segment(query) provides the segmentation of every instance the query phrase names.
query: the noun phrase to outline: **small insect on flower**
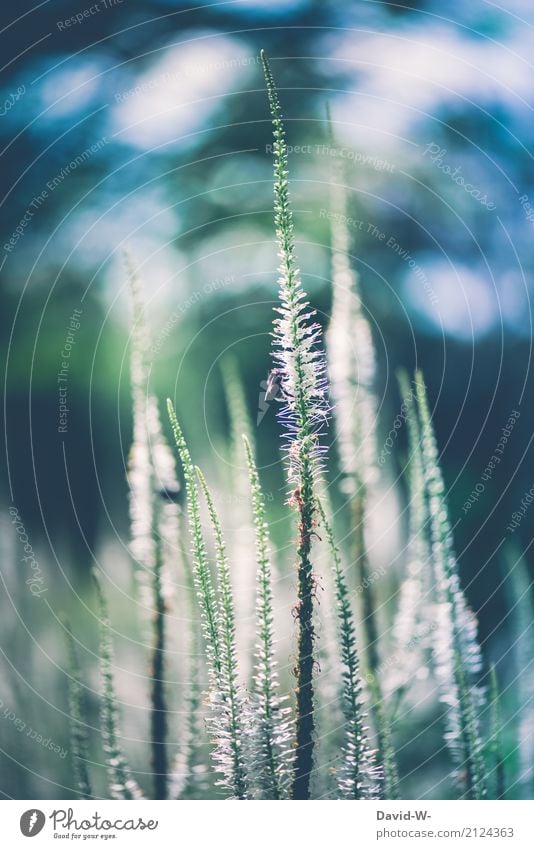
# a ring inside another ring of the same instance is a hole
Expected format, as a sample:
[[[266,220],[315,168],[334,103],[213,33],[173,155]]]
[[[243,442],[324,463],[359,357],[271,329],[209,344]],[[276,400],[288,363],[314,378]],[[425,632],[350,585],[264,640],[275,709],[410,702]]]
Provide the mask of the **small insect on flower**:
[[[282,372],[278,369],[272,369],[268,375],[267,384],[265,392],[265,401],[277,400],[282,402]]]

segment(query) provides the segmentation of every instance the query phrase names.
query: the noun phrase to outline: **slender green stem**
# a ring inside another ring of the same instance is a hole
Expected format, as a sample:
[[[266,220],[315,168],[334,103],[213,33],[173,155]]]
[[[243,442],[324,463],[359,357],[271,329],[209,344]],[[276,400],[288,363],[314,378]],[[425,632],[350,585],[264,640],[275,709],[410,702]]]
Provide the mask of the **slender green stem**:
[[[168,726],[164,679],[165,661],[165,618],[166,610],[161,585],[162,554],[160,541],[158,548],[154,573],[154,643],[152,653],[151,733],[152,759],[154,778],[154,794],[156,799],[167,799],[168,771],[167,740]]]
[[[313,683],[315,630],[313,620],[313,598],[315,587],[310,556],[313,513],[311,506],[313,499],[313,492],[308,483],[302,490],[298,497],[299,522],[299,539],[297,551],[298,561],[298,599],[297,616],[299,624],[297,674],[297,728],[295,770],[292,795],[294,799],[308,799],[310,778],[312,772],[315,722],[314,711],[314,690]]]
[[[93,571],[93,578],[97,594],[101,630],[100,649],[100,655],[102,686],[102,699],[101,720],[103,740],[103,744],[108,770],[109,787],[112,798],[130,800],[143,798],[139,787],[133,778],[119,742],[120,736],[118,724],[118,702],[115,690],[113,671],[113,651],[107,602],[99,580],[97,574]]]
[[[69,623],[65,622],[65,626],[69,655],[69,678],[68,682],[70,723],[70,735],[74,772],[80,798],[85,799],[93,798],[92,786],[88,768],[89,748],[89,739],[86,726],[83,717],[84,712],[81,679],[81,672],[74,638]]]
[[[495,666],[492,664],[490,668],[490,746],[493,762],[495,797],[497,800],[506,798],[506,789],[505,762],[502,739],[502,723],[500,699],[499,685]]]

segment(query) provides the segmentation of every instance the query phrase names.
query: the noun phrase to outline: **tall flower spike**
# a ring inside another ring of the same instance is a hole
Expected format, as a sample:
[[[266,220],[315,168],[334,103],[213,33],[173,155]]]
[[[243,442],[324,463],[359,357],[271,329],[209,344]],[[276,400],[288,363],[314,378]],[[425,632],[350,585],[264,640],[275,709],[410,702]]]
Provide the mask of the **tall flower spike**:
[[[434,649],[437,676],[441,686],[442,701],[447,707],[447,727],[446,740],[458,770],[457,774],[469,798],[484,798],[487,793],[480,735],[478,710],[483,702],[483,693],[474,683],[482,668],[482,659],[476,632],[476,620],[467,603],[461,588],[445,494],[445,488],[422,375],[418,372],[415,376],[422,437],[422,462],[425,480],[425,488],[429,506],[436,599],[436,628],[434,632]]]
[[[426,656],[435,624],[432,617],[431,590],[428,569],[431,562],[429,534],[429,518],[427,502],[425,498],[423,471],[421,453],[421,438],[415,400],[415,388],[404,371],[398,373],[399,388],[402,400],[401,409],[407,423],[408,435],[408,463],[409,522],[406,573],[399,590],[399,601],[393,628],[396,662],[388,667],[385,688],[387,695],[396,694],[397,700],[401,698],[413,682],[416,675],[426,669]]]
[[[498,680],[495,667],[492,663],[490,670],[490,739],[489,746],[491,757],[491,771],[492,779],[491,783],[494,791],[494,798],[498,800],[505,798],[506,792],[505,769],[505,757],[502,736],[502,732],[503,728],[500,701],[501,699]]]
[[[348,588],[343,571],[340,555],[322,503],[318,500],[318,509],[325,532],[332,559],[338,619],[338,627],[340,654],[342,663],[343,701],[345,721],[344,733],[345,737],[342,749],[342,762],[337,774],[339,791],[342,797],[348,799],[366,799],[378,798],[381,769],[377,768],[366,736],[365,717],[361,695],[362,690],[356,642],[356,632]]]
[[[106,759],[110,794],[113,799],[133,800],[142,799],[143,795],[137,783],[133,777],[119,742],[120,735],[118,723],[118,701],[115,691],[113,671],[113,650],[109,617],[107,602],[97,574],[93,571],[93,579],[96,587],[100,624],[100,657],[102,688],[102,698],[101,721],[103,740],[103,746]]]
[[[230,435],[232,454],[236,459],[245,456],[242,441],[243,434],[253,445],[252,427],[244,391],[244,387],[237,359],[233,354],[226,354],[220,363],[226,402],[230,423]]]
[[[299,512],[299,536],[297,548],[298,600],[295,608],[298,621],[298,645],[295,671],[297,680],[296,693],[297,705],[295,770],[292,791],[293,799],[308,799],[310,794],[310,777],[313,766],[314,734],[315,728],[313,678],[315,659],[315,638],[313,616],[313,602],[315,583],[310,556],[315,517],[314,478],[319,468],[321,455],[320,436],[328,416],[328,410],[325,357],[321,347],[321,328],[313,319],[314,313],[307,303],[295,257],[292,213],[289,200],[287,148],[279,101],[271,71],[263,50],[261,54],[271,112],[274,138],[274,213],[276,234],[279,248],[279,317],[274,323],[274,357],[283,406],[280,415],[286,430],[287,475],[292,491],[290,501]]]
[[[522,799],[534,799],[534,673],[532,662],[534,655],[534,621],[533,586],[525,559],[520,549],[512,548],[506,552],[506,579],[505,586],[514,636],[515,674],[519,689],[518,699],[520,707],[518,735],[519,765],[519,784]]]
[[[272,582],[269,548],[269,532],[266,516],[265,501],[250,443],[243,437],[247,458],[252,498],[256,538],[257,588],[256,610],[257,614],[257,641],[253,674],[252,755],[252,770],[262,798],[271,799],[287,798],[292,765],[292,755],[290,751],[291,733],[287,716],[289,709],[283,705],[284,700],[280,695],[274,644]]]
[[[186,584],[187,611],[191,624],[187,634],[187,650],[188,660],[186,676],[187,686],[185,701],[185,726],[182,730],[180,747],[174,762],[171,774],[172,782],[170,790],[171,798],[178,799],[203,799],[208,789],[207,770],[202,761],[204,743],[205,717],[203,707],[203,697],[201,681],[202,635],[197,616],[198,608],[191,566],[185,547],[181,547],[181,557]]]
[[[382,798],[389,800],[399,799],[399,778],[396,754],[393,743],[391,727],[385,707],[381,689],[377,687],[377,677],[373,677],[369,685],[373,698],[374,710],[376,714],[376,722],[378,731],[377,735],[379,742],[383,768],[383,785]]]
[[[168,399],[168,411],[184,474],[193,552],[193,577],[200,608],[208,669],[210,690],[209,699],[211,713],[210,729],[214,731],[216,747],[212,756],[223,776],[221,783],[238,798],[245,798],[247,794],[246,768],[244,762],[244,736],[242,728],[242,700],[237,681],[237,662],[235,650],[235,624],[229,575],[222,532],[210,493],[200,472],[194,466],[171,401]],[[218,590],[217,594],[212,580],[200,516],[199,481],[205,496],[215,537]]]
[[[137,568],[143,606],[152,611],[151,704],[151,735],[155,798],[164,799],[167,795],[167,711],[164,679],[166,642],[166,611],[171,592],[171,575],[178,547],[179,519],[177,500],[179,489],[173,454],[163,434],[156,397],[149,390],[149,334],[138,275],[130,257],[125,255],[133,314],[131,352],[131,371],[134,437],[129,462],[130,508],[132,540],[131,549]]]
[[[224,777],[220,784],[230,790],[235,798],[242,799],[247,798],[247,773],[245,761],[245,738],[243,721],[244,709],[243,700],[238,681],[238,668],[235,641],[235,615],[228,563],[222,530],[212,497],[204,477],[199,469],[195,468],[207,505],[215,540],[216,567],[218,583],[218,618],[220,658],[219,690],[212,695],[213,729],[218,744],[214,752],[214,759]]]
[[[322,450],[317,443],[328,416],[328,406],[325,356],[321,346],[321,327],[314,319],[315,311],[311,310],[301,283],[300,272],[296,264],[293,221],[289,195],[287,148],[279,101],[271,71],[263,50],[262,57],[272,118],[274,143],[274,195],[275,227],[279,250],[279,291],[280,305],[276,311],[281,315],[274,323],[274,356],[281,393],[284,404],[279,416],[286,427],[290,481],[296,485],[301,483],[303,463],[311,473]]]
[[[156,396],[149,389],[149,363],[150,335],[146,319],[140,281],[131,257],[126,252],[125,259],[132,311],[130,370],[131,374],[133,420],[133,437],[128,466],[128,481],[130,489],[131,550],[137,569],[142,604],[147,612],[158,608],[158,600],[154,598],[154,583],[157,564],[160,571],[160,590],[165,602],[171,597],[171,579],[178,541],[178,510],[177,501],[179,487],[173,454],[163,434]]]
[[[332,273],[332,311],[326,338],[330,386],[335,412],[334,416],[337,441],[345,487],[350,494],[357,494],[376,483],[378,477],[376,441],[377,402],[375,392],[376,359],[371,329],[362,301],[358,276],[350,258],[351,240],[347,224],[348,207],[345,169],[341,158],[333,157],[330,190]],[[335,148],[336,142],[328,112],[328,130],[331,146]]]
[[[229,443],[227,477],[225,481],[228,495],[226,511],[228,552],[233,567],[236,613],[242,625],[236,636],[238,654],[242,663],[241,671],[244,677],[249,678],[251,671],[251,647],[254,643],[253,622],[253,610],[255,591],[255,574],[250,568],[250,553],[254,548],[254,524],[250,498],[249,479],[246,454],[243,443],[244,434],[253,446],[252,430],[243,383],[237,358],[229,352],[221,361],[221,368],[226,405],[229,419]]]
[[[188,517],[192,542],[193,564],[193,579],[201,614],[202,627],[211,687],[218,688],[220,679],[221,659],[219,640],[217,602],[209,565],[200,516],[200,503],[197,479],[190,453],[177,418],[172,402],[168,398],[167,407],[172,429],[184,474]]]
[[[378,479],[376,440],[377,401],[374,388],[376,360],[370,324],[365,314],[360,292],[358,276],[352,265],[350,257],[350,236],[346,224],[348,208],[345,170],[341,159],[333,157],[333,171],[330,183],[332,269],[332,313],[327,335],[328,366],[335,412],[334,417],[344,487],[348,494],[351,517],[351,557],[355,566],[358,584],[362,587],[362,630],[365,649],[363,657],[374,683],[372,690],[372,713],[381,757],[384,763],[393,750],[388,742],[384,718],[382,683],[377,673],[379,666],[379,631],[376,619],[376,603],[365,537],[370,497]],[[336,145],[329,113],[327,123],[331,146]]]

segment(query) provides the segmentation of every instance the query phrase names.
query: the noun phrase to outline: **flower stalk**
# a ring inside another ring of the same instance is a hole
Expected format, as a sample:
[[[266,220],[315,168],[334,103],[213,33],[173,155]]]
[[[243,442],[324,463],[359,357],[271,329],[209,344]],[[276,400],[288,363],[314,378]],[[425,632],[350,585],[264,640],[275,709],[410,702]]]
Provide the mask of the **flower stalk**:
[[[286,430],[287,477],[291,489],[290,502],[298,513],[297,571],[298,600],[294,609],[298,626],[297,658],[295,667],[297,708],[295,769],[292,790],[294,799],[308,799],[310,795],[310,779],[313,763],[315,720],[314,701],[315,632],[313,614],[316,586],[311,559],[312,537],[314,533],[316,507],[314,493],[314,478],[318,472],[323,451],[319,443],[320,435],[328,414],[324,354],[321,348],[321,328],[313,319],[315,314],[307,302],[295,256],[293,220],[289,197],[287,148],[278,95],[267,58],[262,50],[261,55],[272,119],[274,143],[274,219],[279,252],[279,317],[274,323],[274,359],[283,402],[280,418]]]
[[[477,637],[477,626],[475,618],[467,603],[461,587],[458,566],[455,555],[444,485],[423,377],[418,371],[415,379],[422,440],[422,463],[429,511],[435,587],[437,626],[434,633],[434,652],[437,676],[440,682],[443,702],[447,705],[447,742],[457,767],[457,778],[464,788],[466,798],[479,799],[488,797],[480,733],[479,709],[483,701],[483,693],[475,682],[482,669],[482,659]]]
[[[273,799],[287,798],[289,781],[291,776],[290,731],[287,715],[289,711],[279,693],[278,673],[274,647],[272,578],[269,548],[269,530],[266,518],[265,502],[251,445],[247,438],[243,437],[248,466],[253,509],[256,541],[257,583],[256,609],[257,615],[257,641],[253,674],[253,765],[255,776],[262,798]]]

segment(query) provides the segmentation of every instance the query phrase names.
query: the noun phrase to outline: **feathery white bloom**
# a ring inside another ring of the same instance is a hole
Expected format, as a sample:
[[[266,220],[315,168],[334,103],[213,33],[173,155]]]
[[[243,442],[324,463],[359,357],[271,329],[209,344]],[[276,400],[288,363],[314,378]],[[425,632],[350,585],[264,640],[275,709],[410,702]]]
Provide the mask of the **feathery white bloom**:
[[[439,464],[437,447],[430,417],[422,375],[416,374],[418,404],[421,420],[423,465],[429,508],[436,596],[435,617],[436,624],[434,646],[437,673],[443,703],[447,705],[447,730],[446,739],[458,768],[458,775],[464,776],[468,794],[475,798],[483,798],[487,793],[485,783],[478,713],[483,701],[483,691],[476,686],[476,678],[482,668],[482,659],[477,637],[476,619],[468,606],[461,588],[445,494],[445,487]]]
[[[255,577],[254,570],[250,568],[251,556],[255,544],[254,521],[250,498],[249,477],[246,454],[243,443],[243,435],[254,445],[252,429],[244,387],[237,359],[232,354],[226,354],[221,363],[221,369],[229,423],[228,465],[225,480],[224,516],[227,528],[226,535],[233,579],[236,619],[241,624],[236,634],[236,648],[240,665],[240,677],[247,681],[251,672],[251,654],[249,650],[254,638],[253,626],[254,620]]]
[[[376,426],[377,408],[374,385],[376,368],[375,355],[370,325],[365,313],[360,294],[358,276],[351,263],[349,231],[346,225],[347,203],[343,167],[334,159],[334,173],[330,184],[331,210],[332,286],[333,290],[331,318],[327,334],[328,369],[332,398],[336,412],[336,430],[341,466],[347,488],[352,492],[360,483],[366,486],[377,481],[375,430]]]
[[[149,391],[149,369],[148,354],[150,343],[139,279],[128,255],[126,260],[133,314],[131,356],[131,372],[133,411],[133,440],[129,457],[128,480],[130,489],[131,553],[136,563],[142,603],[148,612],[153,607],[153,592],[151,580],[157,565],[157,557],[161,556],[161,592],[166,599],[172,595],[172,564],[177,554],[179,513],[176,499],[179,492],[174,456],[163,434],[156,396]]]
[[[274,321],[274,349],[273,353],[283,406],[279,414],[287,434],[286,448],[289,458],[289,480],[298,485],[302,461],[310,463],[310,471],[314,471],[315,461],[320,459],[323,450],[319,445],[319,437],[328,418],[329,408],[327,396],[326,361],[321,345],[322,329],[314,319],[316,312],[310,308],[301,281],[300,271],[296,264],[294,248],[294,228],[289,196],[287,148],[278,97],[267,60],[263,58],[273,125],[275,193],[274,213],[276,234],[279,247],[279,306],[276,310],[280,317]]]
[[[431,556],[429,538],[429,517],[425,497],[425,485],[421,454],[421,439],[413,390],[404,372],[399,374],[399,385],[406,410],[409,450],[408,472],[409,482],[409,539],[407,549],[406,575],[400,587],[398,606],[393,628],[393,643],[395,647],[394,662],[389,665],[385,679],[384,691],[390,694],[396,691],[406,691],[416,678],[426,675],[428,668],[426,658],[436,626],[433,614],[432,591],[430,578]]]

